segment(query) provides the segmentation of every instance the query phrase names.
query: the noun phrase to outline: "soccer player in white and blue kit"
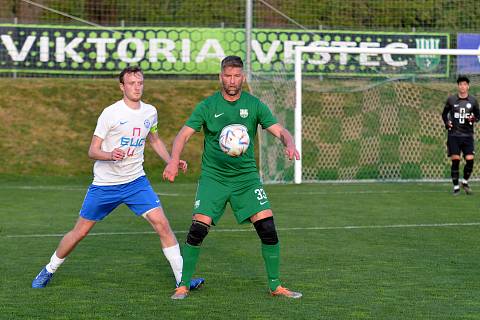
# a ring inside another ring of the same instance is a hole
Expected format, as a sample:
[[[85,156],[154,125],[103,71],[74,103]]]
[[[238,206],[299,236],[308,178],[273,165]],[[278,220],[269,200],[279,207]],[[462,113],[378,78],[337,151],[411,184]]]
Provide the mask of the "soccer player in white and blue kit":
[[[170,155],[157,132],[157,110],[151,105],[141,102],[143,91],[143,71],[137,67],[127,67],[119,75],[120,87],[123,93],[123,99],[104,109],[98,120],[88,153],[89,157],[96,160],[93,171],[94,179],[87,191],[78,219],[73,229],[64,236],[52,256],[49,263],[42,269],[32,283],[32,288],[44,288],[49,282],[58,268],[81,240],[85,238],[94,225],[105,217],[121,204],[125,204],[138,216],[143,216],[152,226],[159,235],[163,252],[169,262],[178,285],[181,280],[183,261],[177,240],[163,211],[160,200],[147,179],[143,167],[145,142],[147,139],[156,153],[167,163],[171,160]],[[203,284],[204,279],[198,277],[190,287],[196,288]],[[186,172],[187,165],[185,161],[180,161],[179,168]]]

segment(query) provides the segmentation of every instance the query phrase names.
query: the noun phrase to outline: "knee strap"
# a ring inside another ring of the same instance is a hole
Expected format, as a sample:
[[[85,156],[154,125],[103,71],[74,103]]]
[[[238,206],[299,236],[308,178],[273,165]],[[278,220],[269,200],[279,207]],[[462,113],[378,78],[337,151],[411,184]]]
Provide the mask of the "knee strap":
[[[255,222],[254,221],[254,226],[260,238],[262,243],[268,245],[274,245],[278,243],[278,239],[273,217],[267,217],[269,218],[262,219]]]
[[[207,235],[209,231],[210,226],[209,225],[202,222],[201,221],[193,220],[192,224],[188,233],[186,243],[193,246],[200,246],[204,239]]]

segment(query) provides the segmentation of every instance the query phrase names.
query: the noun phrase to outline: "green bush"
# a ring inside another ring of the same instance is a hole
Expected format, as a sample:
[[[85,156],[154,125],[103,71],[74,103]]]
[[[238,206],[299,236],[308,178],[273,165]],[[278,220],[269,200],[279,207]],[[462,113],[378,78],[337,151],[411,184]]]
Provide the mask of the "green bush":
[[[453,32],[478,30],[480,26],[480,7],[475,0],[454,1],[450,0],[424,0],[420,1],[404,0],[333,0],[327,1],[296,0],[292,1],[272,1],[273,5],[276,9],[305,27],[313,29],[323,28],[330,29],[414,31],[444,31]],[[163,1],[139,0],[80,0],[76,1],[46,0],[41,3],[48,7],[88,21],[103,25],[118,26],[123,22],[127,26],[153,25],[158,26],[241,27],[245,26],[245,15],[246,5],[245,1],[231,0],[207,0],[203,1],[189,0]],[[18,0],[0,0],[0,4],[5,10],[0,11],[0,19],[11,19],[18,16],[20,22],[41,23],[83,24],[58,13],[39,8]],[[253,1],[253,25],[258,28],[274,27],[285,28],[299,28],[295,24],[259,1]]]

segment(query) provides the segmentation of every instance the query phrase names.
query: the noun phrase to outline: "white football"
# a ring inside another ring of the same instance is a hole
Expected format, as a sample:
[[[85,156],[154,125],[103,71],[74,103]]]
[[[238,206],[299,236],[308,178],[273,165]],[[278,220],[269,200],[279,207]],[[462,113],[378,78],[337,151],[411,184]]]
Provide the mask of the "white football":
[[[245,126],[238,124],[234,124],[226,126],[222,130],[219,139],[219,143],[221,150],[230,156],[235,157],[240,156],[246,152],[249,146],[250,140],[247,129]]]

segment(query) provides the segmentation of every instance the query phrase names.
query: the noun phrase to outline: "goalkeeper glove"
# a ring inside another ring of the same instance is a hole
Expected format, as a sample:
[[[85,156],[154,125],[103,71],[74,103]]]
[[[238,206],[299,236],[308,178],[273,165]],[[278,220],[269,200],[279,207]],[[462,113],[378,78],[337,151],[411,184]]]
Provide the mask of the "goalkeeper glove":
[[[468,119],[469,120],[469,124],[471,125],[476,122],[476,118],[475,115],[471,114]]]

